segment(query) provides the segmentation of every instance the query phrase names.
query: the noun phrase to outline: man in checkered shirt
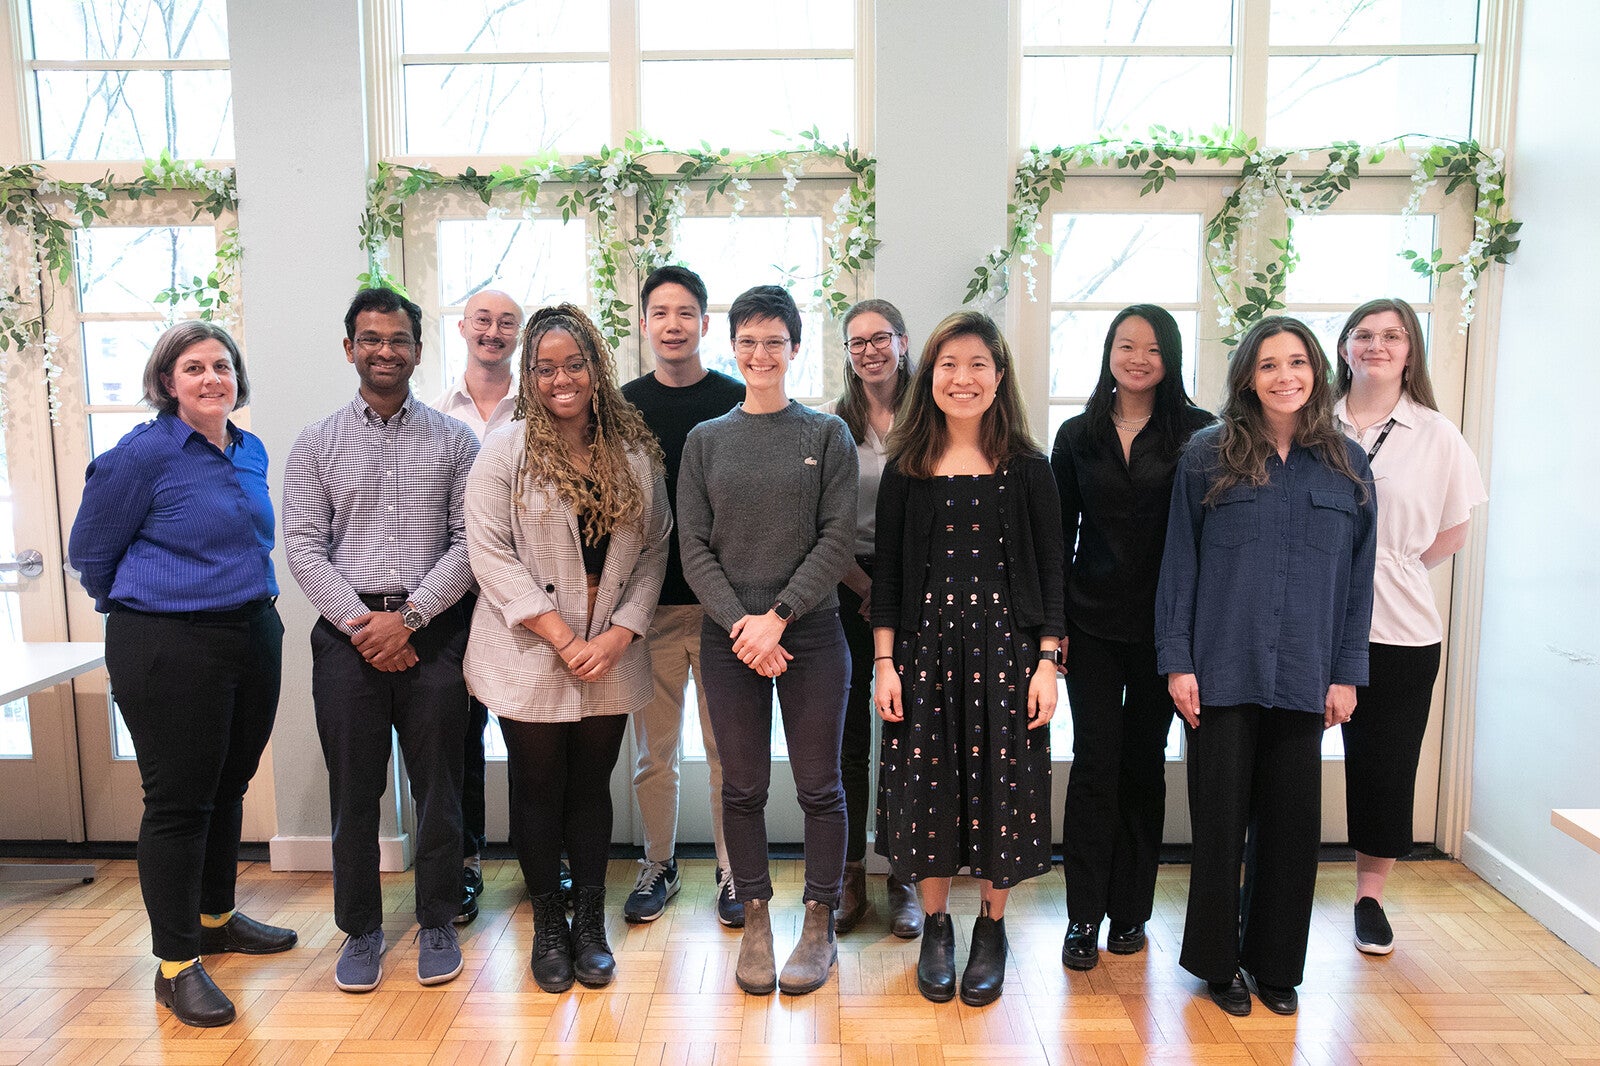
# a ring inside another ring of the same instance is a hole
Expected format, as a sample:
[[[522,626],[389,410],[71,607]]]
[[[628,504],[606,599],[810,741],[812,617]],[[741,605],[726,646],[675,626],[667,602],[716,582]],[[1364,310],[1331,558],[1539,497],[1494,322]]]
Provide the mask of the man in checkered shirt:
[[[398,735],[416,805],[415,879],[419,981],[425,985],[450,981],[463,966],[453,923],[461,902],[463,740],[468,704],[461,666],[470,622],[458,603],[471,584],[463,512],[465,482],[479,447],[471,429],[412,397],[409,381],[422,356],[421,313],[417,305],[389,290],[371,289],[357,293],[345,317],[345,353],[361,381],[355,399],[303,431],[285,463],[284,542],[291,571],[321,616],[311,633],[315,714],[328,772],[333,838],[335,920],[348,937],[335,971],[336,986],[351,993],[369,991],[381,983],[384,942],[378,847],[379,802],[388,782],[391,730]]]

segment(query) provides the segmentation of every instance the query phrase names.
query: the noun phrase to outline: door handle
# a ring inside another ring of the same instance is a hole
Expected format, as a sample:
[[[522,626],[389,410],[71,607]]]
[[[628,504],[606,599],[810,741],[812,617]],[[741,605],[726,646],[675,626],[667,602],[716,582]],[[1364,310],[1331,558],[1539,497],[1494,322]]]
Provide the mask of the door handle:
[[[12,560],[0,561],[0,574],[15,573],[21,579],[35,578],[42,574],[44,567],[44,558],[39,551],[32,549],[25,549],[18,552]],[[1,587],[16,588],[20,582],[5,582]]]

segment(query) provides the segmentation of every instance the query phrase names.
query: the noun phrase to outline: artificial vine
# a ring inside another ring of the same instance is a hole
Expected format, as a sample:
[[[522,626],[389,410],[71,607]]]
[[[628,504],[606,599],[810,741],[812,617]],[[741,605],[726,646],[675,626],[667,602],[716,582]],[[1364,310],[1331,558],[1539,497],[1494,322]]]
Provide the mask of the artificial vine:
[[[556,205],[564,221],[580,213],[592,214],[596,224],[588,239],[589,274],[594,295],[597,325],[613,345],[632,333],[634,315],[617,287],[624,267],[631,266],[642,275],[669,260],[692,182],[706,182],[705,198],[725,197],[735,217],[743,210],[752,177],[781,176],[785,183],[779,195],[786,214],[794,208],[791,195],[806,167],[822,161],[841,165],[856,179],[834,205],[834,217],[825,234],[828,256],[812,295],[833,315],[841,315],[851,302],[839,284],[842,277],[855,277],[872,259],[879,242],[875,235],[875,161],[849,146],[826,143],[815,126],[801,134],[794,148],[751,154],[714,150],[706,141],[693,150],[668,149],[661,140],[632,133],[620,148],[604,147],[597,154],[562,163],[554,154],[485,173],[469,168],[459,174],[445,174],[426,168],[381,161],[368,186],[368,202],[360,225],[360,240],[369,262],[360,284],[403,289],[388,269],[389,241],[403,235],[406,203],[424,191],[453,188],[473,193],[488,207],[489,218],[504,217],[505,211],[492,205],[496,193],[514,193],[524,219],[541,213],[537,195],[547,183],[562,188]],[[622,203],[632,200],[636,218],[631,227],[623,225]]]
[[[49,295],[44,281],[53,275],[62,285],[72,281],[74,232],[109,217],[105,204],[114,196],[135,200],[174,190],[194,192],[192,219],[206,213],[214,219],[237,210],[237,192],[232,168],[216,169],[175,159],[164,151],[158,158],[146,160],[139,178],[118,182],[109,174],[86,183],[50,179],[41,165],[29,163],[0,168],[0,341],[0,350],[8,352],[6,363],[38,351],[48,383],[52,418],[60,408],[57,386],[61,370],[55,359],[60,339],[48,326]],[[154,302],[168,305],[174,315],[180,305],[192,302],[202,318],[232,321],[235,315],[237,271],[241,250],[236,227],[227,227],[217,249],[215,266],[208,274],[181,281],[155,295]],[[5,369],[0,366],[0,419],[4,413]]]
[[[1433,277],[1461,268],[1463,332],[1475,316],[1475,291],[1483,271],[1492,263],[1506,263],[1519,244],[1520,222],[1509,216],[1504,192],[1505,176],[1502,150],[1484,151],[1477,142],[1407,137],[1367,147],[1351,142],[1298,150],[1262,150],[1256,140],[1226,129],[1202,136],[1155,126],[1146,139],[1103,138],[1084,144],[1026,151],[1018,166],[1009,205],[1007,243],[996,247],[976,269],[968,284],[965,302],[996,299],[1008,293],[1016,263],[1021,265],[1029,299],[1036,299],[1035,256],[1052,250],[1039,239],[1043,207],[1074,170],[1107,166],[1134,171],[1143,178],[1140,196],[1156,192],[1179,175],[1174,164],[1206,161],[1226,165],[1242,161],[1239,183],[1206,225],[1207,263],[1215,288],[1219,326],[1228,331],[1223,342],[1234,346],[1253,320],[1284,307],[1283,293],[1298,260],[1293,241],[1293,218],[1324,212],[1359,177],[1362,166],[1380,163],[1390,151],[1407,152],[1406,140],[1421,143],[1411,150],[1413,193],[1403,214],[1414,216],[1428,187],[1444,179],[1449,193],[1470,181],[1476,192],[1474,237],[1466,252],[1453,262],[1445,260],[1441,249],[1401,251],[1415,272]],[[1264,258],[1241,235],[1250,231],[1270,195],[1283,203],[1287,225],[1284,239],[1270,241],[1275,253]]]

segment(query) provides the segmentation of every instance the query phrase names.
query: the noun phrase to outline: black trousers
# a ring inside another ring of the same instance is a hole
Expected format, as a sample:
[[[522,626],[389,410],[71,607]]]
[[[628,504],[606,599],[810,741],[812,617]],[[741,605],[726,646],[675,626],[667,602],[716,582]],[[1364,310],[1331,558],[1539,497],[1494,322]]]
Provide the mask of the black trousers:
[[[613,826],[613,807],[609,784],[629,718],[623,714],[588,717],[575,722],[533,723],[500,718],[500,726],[507,745],[508,775],[511,784],[510,837],[531,896],[543,895],[559,889],[559,860],[565,850],[576,888],[604,886]]]
[[[321,618],[311,632],[315,715],[328,773],[333,832],[335,922],[348,935],[362,935],[381,927],[383,917],[379,870],[379,802],[388,783],[392,735],[398,736],[416,808],[414,871],[416,919],[423,928],[449,925],[461,904],[461,783],[467,695],[461,667],[469,627],[458,606],[440,614],[411,638],[419,663],[399,673],[380,671],[367,664],[345,633]]]
[[[1073,761],[1063,813],[1063,868],[1070,921],[1096,925],[1108,915],[1118,923],[1143,923],[1151,917],[1164,818],[1166,740],[1175,711],[1164,678],[1156,672],[1155,643],[1106,640],[1069,628],[1067,683],[1074,731]]]
[[[1441,644],[1414,647],[1369,644],[1369,685],[1357,688],[1357,709],[1350,720],[1342,725],[1345,754],[1348,843],[1363,854],[1385,858],[1404,858],[1413,846],[1412,818],[1417,770],[1441,656]]]
[[[1188,728],[1188,788],[1193,835],[1193,861],[1180,964],[1193,975],[1209,981],[1227,981],[1241,966],[1269,985],[1297,987],[1303,979],[1320,845],[1320,755],[1323,720],[1320,714],[1250,705],[1201,707],[1199,729]]]
[[[106,622],[106,659],[112,690],[133,740],[144,793],[144,806],[136,852],[141,890],[151,927],[153,953],[162,960],[183,961],[200,954],[200,914],[233,910],[244,795],[271,734],[280,691],[283,626],[270,601],[239,611],[168,615],[113,610]]]
[[[845,707],[840,759],[841,776],[845,795],[847,824],[846,861],[860,863],[866,856],[866,823],[874,808],[869,782],[870,767],[875,750],[874,729],[877,716],[872,706],[873,656],[874,647],[870,623],[859,614],[861,598],[845,585],[839,584],[840,616],[851,661]],[[857,560],[871,577],[871,560],[859,556]]]
[[[464,749],[462,796],[462,813],[463,859],[480,855],[486,844],[486,756],[484,735],[488,722],[488,709],[480,700],[469,694]],[[470,625],[478,594],[469,591],[460,602],[459,608]]]

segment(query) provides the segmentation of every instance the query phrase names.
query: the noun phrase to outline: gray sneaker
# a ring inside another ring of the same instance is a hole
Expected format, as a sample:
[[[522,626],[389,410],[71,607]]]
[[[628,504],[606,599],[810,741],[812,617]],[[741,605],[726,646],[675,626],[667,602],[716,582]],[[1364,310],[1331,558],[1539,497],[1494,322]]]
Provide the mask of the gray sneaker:
[[[459,946],[456,930],[451,923],[442,926],[422,928],[418,933],[419,949],[417,975],[419,983],[426,986],[448,982],[460,974],[463,968],[463,959]]]
[[[335,985],[345,992],[367,992],[377,987],[382,977],[382,957],[385,947],[384,935],[381,928],[358,936],[348,936],[335,968]]]

